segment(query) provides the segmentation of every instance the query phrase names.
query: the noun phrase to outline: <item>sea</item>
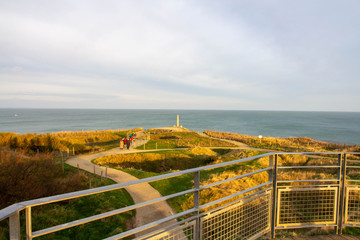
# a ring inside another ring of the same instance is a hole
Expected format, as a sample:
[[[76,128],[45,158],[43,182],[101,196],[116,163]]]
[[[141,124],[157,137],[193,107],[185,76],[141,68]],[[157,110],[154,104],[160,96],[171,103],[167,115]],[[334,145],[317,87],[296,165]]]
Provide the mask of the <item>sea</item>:
[[[210,130],[238,133],[252,136],[275,137],[308,137],[319,140],[336,143],[345,144],[360,144],[360,112],[322,112],[288,111],[249,111],[227,110],[133,110],[108,109],[0,109],[0,132],[29,133],[48,133],[64,131],[100,130],[115,129],[128,129],[140,127],[145,129],[175,126],[177,121],[177,114],[180,118],[180,125],[191,130],[197,131]]]

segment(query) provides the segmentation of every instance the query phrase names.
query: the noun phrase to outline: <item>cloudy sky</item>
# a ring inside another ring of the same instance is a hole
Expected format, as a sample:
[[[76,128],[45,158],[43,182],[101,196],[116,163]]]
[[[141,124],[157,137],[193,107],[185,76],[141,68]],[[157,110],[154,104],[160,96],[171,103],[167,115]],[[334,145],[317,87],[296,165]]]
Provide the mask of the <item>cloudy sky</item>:
[[[0,108],[16,107],[31,108],[93,108],[142,109],[219,109],[254,110],[360,111],[360,1],[356,0],[252,0],[222,1],[202,0],[196,1],[120,0],[88,1],[76,0],[30,0],[18,1],[0,0]]]

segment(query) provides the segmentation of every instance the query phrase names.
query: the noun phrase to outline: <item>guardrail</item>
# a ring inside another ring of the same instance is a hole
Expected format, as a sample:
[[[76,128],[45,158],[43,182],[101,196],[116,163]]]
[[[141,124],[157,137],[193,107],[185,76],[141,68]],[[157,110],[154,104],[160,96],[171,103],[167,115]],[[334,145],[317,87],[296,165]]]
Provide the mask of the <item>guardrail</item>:
[[[0,221],[9,218],[9,225],[10,239],[20,239],[20,211],[25,211],[26,238],[31,239],[76,226],[143,207],[152,204],[188,194],[193,194],[193,207],[177,214],[135,228],[110,237],[105,239],[120,239],[135,235],[137,239],[255,239],[268,233],[274,239],[276,230],[283,229],[314,227],[334,227],[336,234],[340,234],[345,226],[360,227],[360,180],[351,172],[360,168],[360,160],[351,160],[346,156],[357,156],[360,152],[326,152],[288,153],[269,153],[238,160],[185,170],[139,180],[43,198],[14,204],[0,211]],[[194,185],[191,189],[130,206],[36,231],[32,231],[32,208],[43,205],[119,189],[141,183],[146,183],[185,175],[194,174]],[[200,174],[211,169],[233,166],[260,159],[268,163],[260,169],[227,179],[205,185],[200,184]],[[259,184],[207,203],[202,199],[201,192],[216,186],[241,179],[250,179],[267,172],[267,179]],[[283,161],[282,157],[286,156],[303,155],[310,157],[306,163],[298,164]],[[320,165],[312,165],[318,161]],[[323,164],[328,161],[332,164]],[[285,179],[287,175],[291,179]]]

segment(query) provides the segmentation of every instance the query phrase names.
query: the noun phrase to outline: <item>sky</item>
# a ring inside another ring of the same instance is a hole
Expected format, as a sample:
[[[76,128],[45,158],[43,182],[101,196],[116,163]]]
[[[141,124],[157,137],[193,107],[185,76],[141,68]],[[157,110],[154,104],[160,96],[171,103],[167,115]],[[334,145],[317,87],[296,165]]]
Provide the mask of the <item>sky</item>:
[[[88,0],[20,0],[14,1],[0,0],[0,108],[93,108],[116,109],[191,109],[256,110],[329,111],[360,111],[360,1],[356,0],[239,0],[235,1],[201,0],[196,1],[184,0],[106,0],[102,1]]]

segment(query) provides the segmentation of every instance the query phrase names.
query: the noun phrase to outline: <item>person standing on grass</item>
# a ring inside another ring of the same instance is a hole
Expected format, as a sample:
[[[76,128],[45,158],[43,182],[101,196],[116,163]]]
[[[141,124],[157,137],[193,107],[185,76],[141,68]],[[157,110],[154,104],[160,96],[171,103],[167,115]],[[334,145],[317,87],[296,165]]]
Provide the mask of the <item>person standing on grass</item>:
[[[127,139],[126,142],[127,149],[129,150],[130,146],[131,143],[129,139]]]
[[[133,137],[130,138],[131,145],[133,148],[133,144],[134,138]]]
[[[123,148],[125,148],[127,140],[126,138],[123,138]]]

